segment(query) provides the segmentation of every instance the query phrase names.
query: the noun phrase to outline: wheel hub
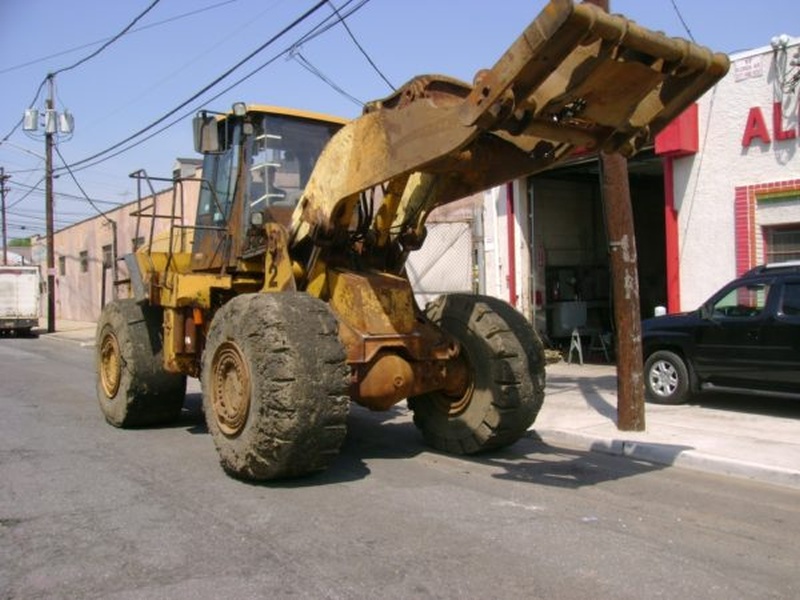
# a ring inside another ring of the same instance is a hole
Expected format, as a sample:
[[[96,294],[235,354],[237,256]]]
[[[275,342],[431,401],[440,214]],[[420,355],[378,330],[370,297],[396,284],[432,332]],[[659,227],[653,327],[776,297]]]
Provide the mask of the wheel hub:
[[[650,380],[652,391],[660,396],[668,396],[674,392],[678,385],[678,376],[674,367],[665,361],[660,361],[653,365],[650,374]]]
[[[472,399],[474,391],[474,381],[470,371],[470,367],[466,358],[463,354],[449,362],[445,388],[436,397],[436,406],[439,411],[451,417],[457,416],[467,409]]]
[[[238,346],[232,342],[224,342],[216,351],[212,365],[211,388],[211,401],[213,412],[220,429],[225,435],[232,436],[238,435],[243,428],[248,416],[250,405],[251,380],[247,364]]]
[[[122,363],[119,345],[117,338],[112,331],[108,331],[103,336],[100,345],[100,380],[103,391],[107,398],[112,398],[118,393],[122,372]]]

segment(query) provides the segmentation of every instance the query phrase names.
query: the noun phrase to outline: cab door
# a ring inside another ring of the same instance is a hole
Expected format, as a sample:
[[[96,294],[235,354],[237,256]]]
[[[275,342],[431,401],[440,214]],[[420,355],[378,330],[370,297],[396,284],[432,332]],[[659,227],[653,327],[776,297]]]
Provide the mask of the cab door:
[[[704,308],[704,319],[696,334],[696,363],[698,372],[704,380],[720,386],[759,387],[765,372],[770,370],[770,364],[763,352],[764,328],[768,318],[767,304],[770,298],[771,284],[767,281],[757,282],[742,282],[723,291]]]
[[[776,308],[764,324],[762,331],[762,353],[764,361],[768,363],[768,367],[763,370],[764,385],[777,391],[800,393],[800,277],[787,277],[782,284],[775,288]]]
[[[230,142],[222,152],[205,155],[203,165],[203,180],[201,184],[195,224],[191,269],[197,271],[215,269],[221,269],[230,262],[233,250],[231,244],[241,218],[241,208],[234,201],[240,177],[239,170],[240,142],[241,138],[240,129],[237,125],[230,133]]]

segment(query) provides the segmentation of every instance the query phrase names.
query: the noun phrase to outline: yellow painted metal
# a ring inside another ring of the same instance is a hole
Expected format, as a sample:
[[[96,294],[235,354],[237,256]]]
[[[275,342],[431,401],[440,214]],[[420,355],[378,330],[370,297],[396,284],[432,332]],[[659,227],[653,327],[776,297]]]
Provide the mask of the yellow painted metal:
[[[184,308],[175,308],[165,307],[163,315],[163,340],[162,344],[163,364],[166,371],[174,373],[181,373],[192,376],[199,376],[200,372],[201,356],[196,351],[197,340],[192,320],[192,310]]]
[[[265,256],[263,285],[260,291],[267,292],[287,291],[296,289],[292,262],[288,250],[288,241],[286,229],[280,225],[273,223],[268,223],[264,225],[267,238],[267,246]]]
[[[357,273],[329,269],[328,274],[331,307],[340,319],[359,331],[372,335],[407,334],[413,331],[417,322],[412,288],[406,279],[385,273]]]
[[[172,307],[197,306],[204,308],[211,308],[211,294],[213,289],[231,289],[233,282],[232,276],[206,273],[167,273],[165,280],[166,285],[161,289],[161,305]]]
[[[632,155],[728,72],[728,57],[690,42],[652,32],[619,15],[610,15],[592,5],[568,0],[552,0],[491,68],[477,73],[472,84],[441,76],[416,76],[390,97],[367,104],[364,115],[346,124],[328,143],[315,167],[291,222],[291,244],[299,244],[309,237],[323,245],[335,240],[349,226],[358,196],[370,189],[419,185],[413,174],[421,173],[425,201],[414,207],[393,206],[399,191],[392,189],[386,213],[398,212],[390,236],[403,236],[409,227],[417,230],[430,209],[520,177],[547,169],[577,152],[608,151]],[[384,242],[385,216],[379,212],[378,247]],[[415,202],[423,196],[405,191],[401,196]],[[400,213],[411,220],[402,222]]]
[[[252,385],[249,367],[242,351],[234,341],[225,341],[220,345],[212,358],[211,365],[211,374],[209,378],[211,388],[208,392],[213,416],[223,434],[230,437],[234,437],[241,433],[249,415]]]
[[[389,185],[375,219],[375,229],[378,235],[377,242],[377,247],[383,247],[388,243],[392,224],[395,219],[403,191],[406,185],[407,177],[400,177],[392,180]]]
[[[322,121],[330,123],[342,125],[346,124],[349,120],[344,118],[323,113],[293,108],[259,104],[247,104],[246,108],[247,112],[255,112],[289,116],[317,121]]]

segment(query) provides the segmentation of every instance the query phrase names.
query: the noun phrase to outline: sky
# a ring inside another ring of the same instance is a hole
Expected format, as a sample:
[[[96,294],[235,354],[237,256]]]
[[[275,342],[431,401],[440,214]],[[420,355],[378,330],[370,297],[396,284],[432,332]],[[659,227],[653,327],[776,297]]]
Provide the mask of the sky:
[[[491,66],[543,7],[545,0],[330,0],[317,8],[317,0],[0,0],[0,141],[0,165],[6,174],[8,239],[45,233],[44,164],[45,136],[14,129],[27,107],[43,110],[48,93],[47,74],[55,73],[53,89],[56,110],[73,114],[74,132],[58,138],[54,158],[55,222],[57,230],[136,198],[136,183],[128,174],[143,168],[152,176],[170,177],[176,157],[198,158],[193,149],[190,118],[201,108],[224,111],[237,101],[285,106],[353,118],[360,114],[362,102],[384,97],[417,74],[438,73],[470,81],[477,70]],[[800,13],[794,0],[610,0],[611,11],[671,36],[690,38],[717,51],[732,53],[768,46],[777,34],[800,35]],[[341,23],[297,46],[298,41],[334,16],[333,6],[343,15],[357,9]],[[115,155],[88,159],[116,145]],[[125,140],[163,118],[158,125],[130,141]],[[240,67],[214,85],[216,80],[252,54]],[[128,32],[102,48],[138,18]],[[309,10],[311,15],[292,27]],[[72,175],[62,167],[72,165]]]

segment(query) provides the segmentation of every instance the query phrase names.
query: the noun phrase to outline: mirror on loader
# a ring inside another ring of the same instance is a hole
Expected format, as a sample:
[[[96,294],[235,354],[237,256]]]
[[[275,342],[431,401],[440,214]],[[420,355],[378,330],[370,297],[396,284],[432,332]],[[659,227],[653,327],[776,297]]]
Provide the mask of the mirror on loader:
[[[195,151],[202,154],[209,154],[221,152],[221,147],[218,123],[216,117],[205,112],[203,112],[194,117],[193,122],[193,134]]]
[[[193,120],[193,134],[195,151],[202,154],[215,154],[223,152],[228,148],[228,127],[220,127],[221,119],[218,117],[223,114],[205,110],[197,114]],[[246,105],[241,102],[236,102],[232,108],[232,115],[239,117],[243,117],[246,113]]]

